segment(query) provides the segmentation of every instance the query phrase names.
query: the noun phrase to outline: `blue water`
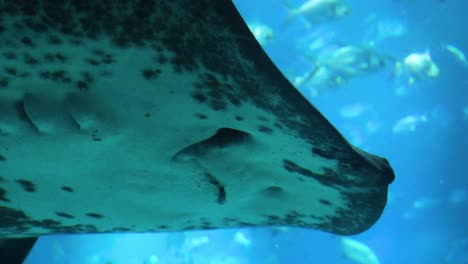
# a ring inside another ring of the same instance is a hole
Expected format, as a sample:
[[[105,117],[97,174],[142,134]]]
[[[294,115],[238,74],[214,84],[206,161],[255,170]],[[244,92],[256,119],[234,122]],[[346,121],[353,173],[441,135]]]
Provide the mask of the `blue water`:
[[[390,188],[388,204],[380,220],[370,230],[351,238],[366,244],[383,264],[404,263],[442,264],[468,264],[468,121],[462,110],[468,106],[468,67],[442,47],[450,43],[468,54],[468,38],[466,33],[468,2],[464,0],[384,0],[376,1],[348,0],[353,12],[345,18],[306,28],[300,17],[285,26],[288,10],[282,2],[277,0],[236,0],[236,4],[248,23],[263,23],[272,28],[275,36],[264,47],[272,59],[290,80],[311,70],[315,66],[303,56],[311,52],[309,45],[313,42],[322,49],[336,45],[373,45],[376,51],[399,61],[411,53],[428,51],[440,70],[439,77],[417,80],[415,84],[409,85],[404,75],[392,80],[392,63],[378,72],[351,79],[346,85],[312,98],[307,86],[299,89],[351,142],[368,151],[388,158],[394,168],[397,178]],[[164,234],[68,236],[54,236],[41,238],[28,258],[27,263],[220,263],[348,263],[357,263],[346,257],[340,242],[340,237],[312,230],[293,229],[283,230],[259,229],[238,229]],[[391,129],[402,117],[423,115],[427,117],[427,122],[417,122],[414,131],[395,131]],[[291,1],[291,6],[299,6],[303,1]]]

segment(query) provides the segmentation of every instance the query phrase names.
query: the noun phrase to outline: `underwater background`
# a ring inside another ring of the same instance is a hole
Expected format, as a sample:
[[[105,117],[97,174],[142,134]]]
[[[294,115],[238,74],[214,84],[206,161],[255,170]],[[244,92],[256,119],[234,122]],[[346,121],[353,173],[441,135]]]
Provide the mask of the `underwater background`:
[[[285,75],[327,118],[351,143],[367,151],[387,158],[395,169],[396,179],[390,186],[388,204],[381,218],[370,230],[358,235],[345,238],[313,230],[277,227],[201,231],[174,233],[50,236],[40,238],[28,257],[26,263],[152,264],[157,263],[204,263],[209,264],[284,263],[391,264],[395,263],[454,264],[468,264],[468,63],[462,51],[468,52],[467,20],[468,0],[386,0],[372,1],[352,0],[344,1],[351,11],[336,19],[320,11],[313,13],[300,9],[306,0],[283,1],[277,0],[236,0],[235,4],[267,53]],[[374,58],[384,62],[374,68],[370,67]],[[364,50],[367,57],[351,50]],[[349,50],[345,57],[336,55]]]

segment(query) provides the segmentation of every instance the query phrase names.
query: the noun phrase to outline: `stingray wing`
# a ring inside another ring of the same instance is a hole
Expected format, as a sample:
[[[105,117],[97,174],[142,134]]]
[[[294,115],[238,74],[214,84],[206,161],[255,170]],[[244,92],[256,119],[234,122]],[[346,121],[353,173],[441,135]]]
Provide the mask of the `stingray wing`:
[[[249,226],[284,225],[318,229],[339,234],[355,234],[367,229],[379,218],[385,205],[388,185],[394,178],[393,172],[386,160],[358,150],[350,145],[316,109],[286,80],[257,43],[231,1],[186,0],[168,1],[51,1],[5,1],[0,3],[0,53],[3,68],[0,77],[0,235],[4,237],[27,237],[53,233],[150,232]]]

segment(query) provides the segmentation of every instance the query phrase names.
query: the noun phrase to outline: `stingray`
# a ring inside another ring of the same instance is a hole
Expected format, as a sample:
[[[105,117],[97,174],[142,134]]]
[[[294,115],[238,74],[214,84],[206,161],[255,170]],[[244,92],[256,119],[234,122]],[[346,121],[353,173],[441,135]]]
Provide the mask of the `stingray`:
[[[4,259],[26,254],[38,236],[53,234],[136,232],[161,232],[258,226],[290,226],[314,229],[345,235],[357,234],[371,227],[379,218],[385,205],[388,186],[395,177],[387,160],[355,148],[292,86],[270,60],[253,36],[231,1],[185,0],[165,1],[138,0],[66,1],[0,1],[0,236],[3,240],[0,251]]]

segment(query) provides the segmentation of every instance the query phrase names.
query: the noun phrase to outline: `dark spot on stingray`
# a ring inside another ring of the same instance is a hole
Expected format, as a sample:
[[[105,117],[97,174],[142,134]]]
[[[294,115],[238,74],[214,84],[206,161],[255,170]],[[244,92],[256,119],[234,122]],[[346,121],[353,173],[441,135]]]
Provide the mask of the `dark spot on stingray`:
[[[7,194],[6,190],[5,190],[2,188],[0,188],[0,201],[6,202],[10,202],[11,201],[7,198],[6,197],[6,192]]]
[[[220,93],[222,92],[215,89],[213,89],[208,91],[207,96],[211,98],[212,99],[220,100],[223,99],[223,93]]]
[[[255,224],[248,222],[240,221],[236,222],[241,226],[255,226]]]
[[[227,91],[232,91],[236,89],[230,84],[228,83],[223,83],[223,89]]]
[[[14,209],[8,207],[0,206],[0,220],[1,226],[9,227],[15,227],[20,229],[21,230],[25,230],[27,227],[27,223],[29,219],[23,211]]]
[[[159,225],[158,228],[161,229],[166,229],[169,227],[165,225]]]
[[[93,76],[90,72],[85,71],[81,73],[81,76],[83,80],[84,81],[88,83],[92,83],[94,81],[94,77]]]
[[[180,54],[176,54],[175,56],[170,59],[170,63],[172,64],[174,71],[179,72],[186,70],[184,71],[192,72],[196,69],[198,68],[197,64],[195,60],[189,56],[183,56]]]
[[[151,117],[151,114],[150,113],[145,113],[145,117],[149,117],[147,118]]]
[[[280,124],[276,122],[275,121],[274,126],[280,129],[283,129],[283,126]]]
[[[195,92],[197,93],[193,93],[192,95],[192,99],[193,98],[199,102],[201,103],[206,102],[207,99],[206,96],[201,93]]]
[[[99,66],[101,63],[99,61],[92,58],[85,58],[86,63],[87,63],[93,66]]]
[[[48,43],[54,45],[61,45],[63,42],[61,38],[55,35],[50,35],[48,38]]]
[[[5,74],[6,73],[10,75],[15,76],[17,75],[17,71],[16,68],[12,67],[4,67]]]
[[[62,186],[61,189],[64,191],[69,192],[73,192],[74,190],[70,187],[66,186]]]
[[[84,91],[89,89],[89,84],[84,81],[80,81],[82,80],[78,81],[75,83],[77,88],[80,90]]]
[[[322,199],[321,199],[318,201],[322,204],[327,205],[332,205],[330,201]]]
[[[9,84],[9,78],[7,77],[2,77],[4,78],[0,78],[0,88],[6,88]]]
[[[193,115],[200,119],[207,119],[207,116],[204,114],[198,113],[196,113]]]
[[[244,118],[240,116],[235,116],[235,119],[238,121],[242,121]]]
[[[203,229],[205,229],[205,227],[211,228],[210,227],[213,225],[207,220],[201,220],[201,223],[200,223]]]
[[[225,110],[227,108],[227,104],[223,101],[219,100],[210,100],[209,102],[209,106],[214,110],[216,111]]]
[[[335,159],[335,154],[334,156],[335,151],[333,150],[327,151],[320,149],[316,147],[313,147],[312,149],[312,153],[316,155],[318,155],[326,159]]]
[[[34,66],[38,64],[39,64],[39,60],[35,58],[29,54],[27,53],[23,53],[23,57],[24,63],[29,65]]]
[[[199,82],[196,82],[192,83],[192,86],[197,89],[199,90],[203,88],[203,84]]]
[[[151,80],[157,78],[162,71],[159,69],[151,70],[153,69],[142,69],[141,72],[143,76],[146,80]]]
[[[257,119],[261,121],[268,121],[270,120],[266,117],[262,116],[257,116]]]
[[[51,78],[53,81],[60,82],[69,82],[72,80],[67,76],[67,72],[64,70],[56,70],[52,72],[51,73]]]
[[[101,49],[94,49],[93,48],[92,53],[98,56],[103,56],[107,53],[103,50]]]
[[[102,60],[101,61],[106,64],[116,63],[115,62],[117,61],[111,56],[113,55],[107,54],[102,58]]]
[[[311,177],[313,178],[316,176],[321,176],[311,171],[300,166],[294,162],[286,159],[284,159],[283,162],[283,167],[284,167],[286,171],[300,174],[307,177]]]
[[[17,179],[19,180],[14,180],[27,192],[34,192],[36,191],[35,184],[34,185],[31,181],[22,179]]]
[[[31,38],[25,36],[25,37],[22,38],[21,41],[23,44],[29,47],[34,47],[34,44]]]
[[[89,225],[90,224],[86,225],[85,224],[82,228],[81,226],[82,232],[80,233],[95,233],[99,230],[93,225]]]
[[[300,177],[296,177],[296,179],[302,182],[304,182],[304,179]]]
[[[3,57],[9,60],[13,60],[17,58],[17,57],[16,53],[15,53],[11,51],[7,51],[9,52],[4,52],[3,55]]]
[[[192,230],[197,229],[197,227],[193,225],[190,225],[185,227],[181,230]]]
[[[45,55],[44,53],[44,58],[45,60],[50,62],[54,62],[55,60],[56,59],[54,54],[52,53],[46,53]]]
[[[55,212],[56,215],[64,218],[73,219],[74,217],[72,215],[62,212]]]
[[[56,53],[55,56],[55,58],[59,61],[63,63],[66,61],[66,57],[63,55],[59,53]]]
[[[45,219],[39,222],[40,223],[42,227],[49,227],[47,228],[53,227],[57,227],[55,226],[60,225],[60,222],[52,219]]]
[[[19,73],[19,77],[24,78],[28,77],[32,74],[29,72],[24,72],[20,74]]]
[[[162,52],[163,52],[164,48],[163,50],[163,47],[157,44],[152,44],[151,46],[155,51],[159,53]]]
[[[110,231],[117,232],[127,232],[131,230],[128,228],[120,227],[116,227],[118,228],[114,228]]]
[[[273,132],[274,131],[270,128],[262,125],[258,127],[258,131],[263,132],[261,133],[272,134]]]
[[[167,63],[168,62],[168,58],[164,55],[163,54],[159,54],[159,55],[155,57],[155,61],[159,64],[163,64],[162,65]]]
[[[329,168],[323,168],[323,174],[315,173],[307,169],[302,167],[294,162],[290,160],[284,159],[283,162],[283,166],[287,172],[302,174],[301,175],[312,178],[320,182],[322,185],[329,186],[337,185],[338,184],[342,186],[349,187],[358,184],[357,182],[353,182],[353,180],[340,177],[336,174],[336,172]]]
[[[241,100],[237,97],[235,96],[231,93],[226,93],[226,95],[229,100],[233,105],[238,106],[241,104]]]
[[[273,221],[278,221],[282,219],[276,215],[264,215],[264,218],[265,216],[268,220]]]
[[[49,71],[41,71],[39,74],[40,77],[44,79],[50,79],[51,77],[51,72]]]
[[[204,73],[200,75],[200,76],[203,81],[203,83],[207,86],[211,88],[220,88],[221,83],[220,83],[216,77],[216,76],[211,73]]]
[[[26,23],[25,24],[34,31],[39,33],[47,31],[47,25],[41,21],[33,21],[31,20],[30,22]]]
[[[103,216],[97,213],[87,213],[86,216],[94,218],[99,219],[103,218]]]
[[[8,159],[6,157],[0,154],[0,163],[1,161],[5,161]]]
[[[96,141],[98,142],[103,140],[102,139],[98,137],[92,137],[94,138],[91,140]]]

